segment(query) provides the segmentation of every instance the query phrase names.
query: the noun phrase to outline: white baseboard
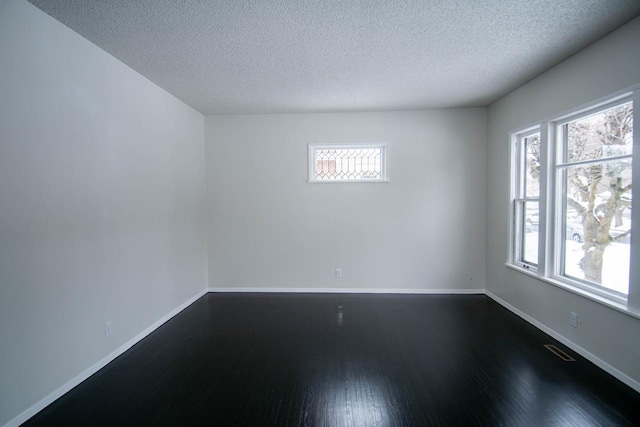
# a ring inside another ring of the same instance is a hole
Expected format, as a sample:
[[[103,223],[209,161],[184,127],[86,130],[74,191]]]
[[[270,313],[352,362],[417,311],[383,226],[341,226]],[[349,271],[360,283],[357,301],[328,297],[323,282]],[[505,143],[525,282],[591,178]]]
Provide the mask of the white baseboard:
[[[486,289],[486,295],[507,309],[550,336],[582,356],[636,391],[640,393],[640,383],[607,363],[570,340],[551,329],[500,298]]]
[[[202,290],[179,306],[128,341],[120,347],[57,389],[41,400],[36,403],[7,423],[4,427],[16,427],[25,422],[66,393],[85,380],[122,354],[176,315],[182,311],[198,299],[207,293],[207,290]]]
[[[218,293],[338,293],[361,294],[485,294],[484,289],[390,289],[368,288],[300,288],[284,287],[280,288],[268,287],[210,287],[207,292]]]

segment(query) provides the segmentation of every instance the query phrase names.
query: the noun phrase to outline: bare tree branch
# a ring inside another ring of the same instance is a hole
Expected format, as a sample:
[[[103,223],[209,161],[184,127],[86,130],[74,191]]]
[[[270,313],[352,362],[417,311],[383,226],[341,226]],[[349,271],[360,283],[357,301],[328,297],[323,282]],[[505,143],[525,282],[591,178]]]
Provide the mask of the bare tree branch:
[[[587,210],[584,206],[574,199],[570,197],[567,197],[567,204],[577,211],[580,215],[584,216],[586,214]]]
[[[603,211],[607,206],[607,202],[597,205],[594,209],[594,212],[597,214]]]
[[[625,232],[621,234],[614,237],[610,237],[609,241],[611,242],[615,242],[619,241],[628,236],[631,234],[631,230],[630,229]]]

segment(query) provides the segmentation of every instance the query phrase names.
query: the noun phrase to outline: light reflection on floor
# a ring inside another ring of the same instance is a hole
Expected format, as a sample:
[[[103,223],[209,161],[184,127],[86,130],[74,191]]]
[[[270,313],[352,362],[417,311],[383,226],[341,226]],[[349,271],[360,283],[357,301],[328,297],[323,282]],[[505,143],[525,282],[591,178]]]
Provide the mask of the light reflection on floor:
[[[317,426],[339,426],[343,425],[356,426],[375,426],[396,425],[397,421],[390,416],[391,412],[387,406],[388,399],[383,388],[377,380],[363,375],[358,377],[354,376],[338,383],[329,385],[325,390],[322,398],[324,409],[318,412]],[[353,372],[348,374],[350,377]]]

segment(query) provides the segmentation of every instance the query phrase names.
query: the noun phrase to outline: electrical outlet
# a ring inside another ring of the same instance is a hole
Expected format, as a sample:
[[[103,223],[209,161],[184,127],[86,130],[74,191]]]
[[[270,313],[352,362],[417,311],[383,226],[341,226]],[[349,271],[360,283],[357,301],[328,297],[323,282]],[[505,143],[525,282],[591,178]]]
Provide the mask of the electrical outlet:
[[[574,312],[571,312],[570,319],[570,323],[572,327],[577,328],[578,326],[578,314]]]
[[[339,269],[339,268],[335,270],[335,277],[338,278],[342,278],[342,269]]]
[[[105,323],[105,337],[107,338],[111,336],[112,332],[112,323],[113,322],[109,321]]]

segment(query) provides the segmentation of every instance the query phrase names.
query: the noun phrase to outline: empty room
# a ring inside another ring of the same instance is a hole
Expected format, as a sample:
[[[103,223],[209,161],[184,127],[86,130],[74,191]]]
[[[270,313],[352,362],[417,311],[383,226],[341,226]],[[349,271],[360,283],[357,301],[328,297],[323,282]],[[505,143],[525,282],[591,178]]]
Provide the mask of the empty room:
[[[638,426],[640,419],[640,201],[631,195],[640,178],[640,49],[640,2],[636,0],[413,0],[391,1],[369,0],[0,0],[0,426],[473,426]]]

